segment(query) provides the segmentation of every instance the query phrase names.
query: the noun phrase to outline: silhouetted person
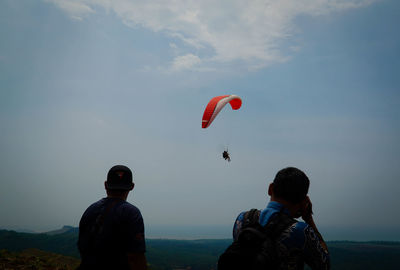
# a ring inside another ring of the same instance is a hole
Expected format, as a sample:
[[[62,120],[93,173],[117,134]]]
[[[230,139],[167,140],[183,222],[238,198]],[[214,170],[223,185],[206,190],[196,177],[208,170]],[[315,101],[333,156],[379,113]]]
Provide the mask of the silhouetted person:
[[[224,159],[228,161],[229,163],[231,161],[230,156],[228,152],[228,151],[225,150],[222,155]]]
[[[147,264],[145,256],[145,242],[143,218],[138,208],[126,201],[128,194],[134,187],[132,172],[128,167],[121,165],[116,165],[109,170],[105,184],[105,188],[108,196],[92,204],[84,213],[80,221],[78,246],[81,256],[82,261],[79,269],[111,269],[109,270],[131,269],[140,270],[147,269]]]
[[[262,226],[266,226],[278,213],[287,215],[288,218],[292,220],[287,228],[281,234],[277,236],[276,244],[278,269],[304,269],[304,262],[313,269],[330,269],[330,263],[329,253],[326,245],[314,222],[312,215],[312,203],[307,195],[310,183],[308,177],[300,169],[289,167],[279,171],[271,184],[269,185],[268,194],[271,198],[269,203],[265,209],[258,212],[258,221]],[[242,212],[235,221],[233,233],[234,240],[237,240],[241,230],[246,212]],[[294,219],[301,217],[305,222],[298,221]]]

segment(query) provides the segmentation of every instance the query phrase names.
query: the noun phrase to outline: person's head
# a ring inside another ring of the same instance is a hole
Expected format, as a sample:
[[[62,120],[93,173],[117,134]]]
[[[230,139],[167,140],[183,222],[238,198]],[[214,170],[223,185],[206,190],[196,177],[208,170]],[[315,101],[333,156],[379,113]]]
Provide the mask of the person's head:
[[[134,188],[133,177],[131,170],[127,167],[123,165],[117,165],[112,167],[109,171],[107,175],[107,179],[105,182],[105,188],[109,197],[118,197],[124,199],[126,199],[129,192]]]
[[[309,179],[304,172],[296,168],[292,167],[288,167],[281,170],[276,174],[275,178],[271,184],[269,188],[268,194],[270,195],[272,200],[280,201],[285,202],[289,204],[295,205],[300,204],[305,200],[307,195],[310,183]]]

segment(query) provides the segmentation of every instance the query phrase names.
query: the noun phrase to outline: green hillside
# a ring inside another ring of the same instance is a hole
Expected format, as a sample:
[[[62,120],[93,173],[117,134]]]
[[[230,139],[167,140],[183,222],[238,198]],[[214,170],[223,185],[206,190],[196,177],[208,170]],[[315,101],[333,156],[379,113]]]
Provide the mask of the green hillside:
[[[19,252],[12,252],[5,250],[0,250],[0,269],[39,270],[71,270],[76,269],[79,265],[80,260],[76,258],[53,253],[43,251],[36,249],[29,249]]]
[[[400,242],[328,242],[328,245],[331,256],[332,265],[332,269],[372,270],[375,269],[399,269],[400,249]]]
[[[44,234],[24,233],[20,233],[13,231],[4,230],[0,230],[0,249],[6,249],[12,251],[20,251],[33,248],[65,255],[74,257],[79,258],[79,253],[77,249],[76,244],[78,236],[78,232],[76,230],[72,230],[65,232],[61,234],[52,235]]]
[[[231,242],[230,240],[165,240],[147,239],[147,253],[146,255],[150,264],[154,270],[185,269],[197,270],[210,269],[215,269],[216,263],[219,256]]]
[[[213,240],[172,240],[146,239],[147,249],[146,255],[152,270],[165,270],[180,269],[203,270],[215,269],[216,264],[218,257],[225,249],[230,244],[231,240],[227,239]],[[398,270],[398,258],[400,258],[400,242],[351,242],[342,241],[338,242],[328,242],[328,246],[331,254],[332,269],[337,270],[356,270],[360,269],[367,270],[371,269],[394,270]],[[45,255],[47,262],[57,264],[57,254],[73,257],[69,265],[69,260],[63,258],[59,265],[60,269],[71,269],[64,267],[69,266],[73,267],[79,259],[79,254],[76,245],[78,235],[77,230],[72,230],[64,232],[48,234],[41,234],[19,233],[12,231],[0,230],[0,250],[4,249],[1,254],[11,254],[11,258],[16,258],[22,254],[30,253],[32,249],[37,249],[47,252],[51,252],[52,255]],[[33,258],[26,263],[31,265],[33,260],[37,260]],[[46,268],[28,268],[31,269],[48,269]],[[51,256],[55,258],[54,261],[50,261]],[[24,268],[13,268],[16,269],[26,269]]]

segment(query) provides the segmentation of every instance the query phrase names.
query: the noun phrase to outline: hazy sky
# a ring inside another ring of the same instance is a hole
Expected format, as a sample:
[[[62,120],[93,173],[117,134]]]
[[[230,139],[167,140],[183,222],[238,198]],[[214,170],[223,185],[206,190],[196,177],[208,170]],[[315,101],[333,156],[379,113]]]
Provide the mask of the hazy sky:
[[[22,1],[2,0],[0,7],[0,228],[26,228],[40,231],[58,228],[65,224],[77,226],[83,212],[89,204],[105,195],[103,184],[109,167],[123,163],[133,169],[136,186],[128,201],[140,207],[147,226],[176,225],[231,225],[239,212],[253,208],[264,208],[268,200],[266,194],[267,186],[281,167],[295,166],[305,171],[311,180],[310,196],[313,202],[316,222],[322,226],[378,228],[390,229],[400,226],[399,168],[400,164],[400,2],[396,0],[381,0],[182,1],[74,0]],[[237,94],[244,100],[239,112],[226,107],[208,129],[201,129],[201,117],[209,98],[226,94]],[[228,163],[220,156],[225,146],[230,148],[232,162]]]

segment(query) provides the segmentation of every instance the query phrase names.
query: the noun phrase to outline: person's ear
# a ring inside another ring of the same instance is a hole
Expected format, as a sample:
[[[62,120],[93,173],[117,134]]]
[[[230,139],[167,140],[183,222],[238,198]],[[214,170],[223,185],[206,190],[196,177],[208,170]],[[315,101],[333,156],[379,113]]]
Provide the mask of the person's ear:
[[[131,185],[131,188],[128,190],[131,191],[134,189],[135,185],[133,182]]]
[[[271,183],[270,184],[268,190],[268,195],[271,196],[272,196],[273,192],[274,185],[273,187],[273,185],[275,184]]]

